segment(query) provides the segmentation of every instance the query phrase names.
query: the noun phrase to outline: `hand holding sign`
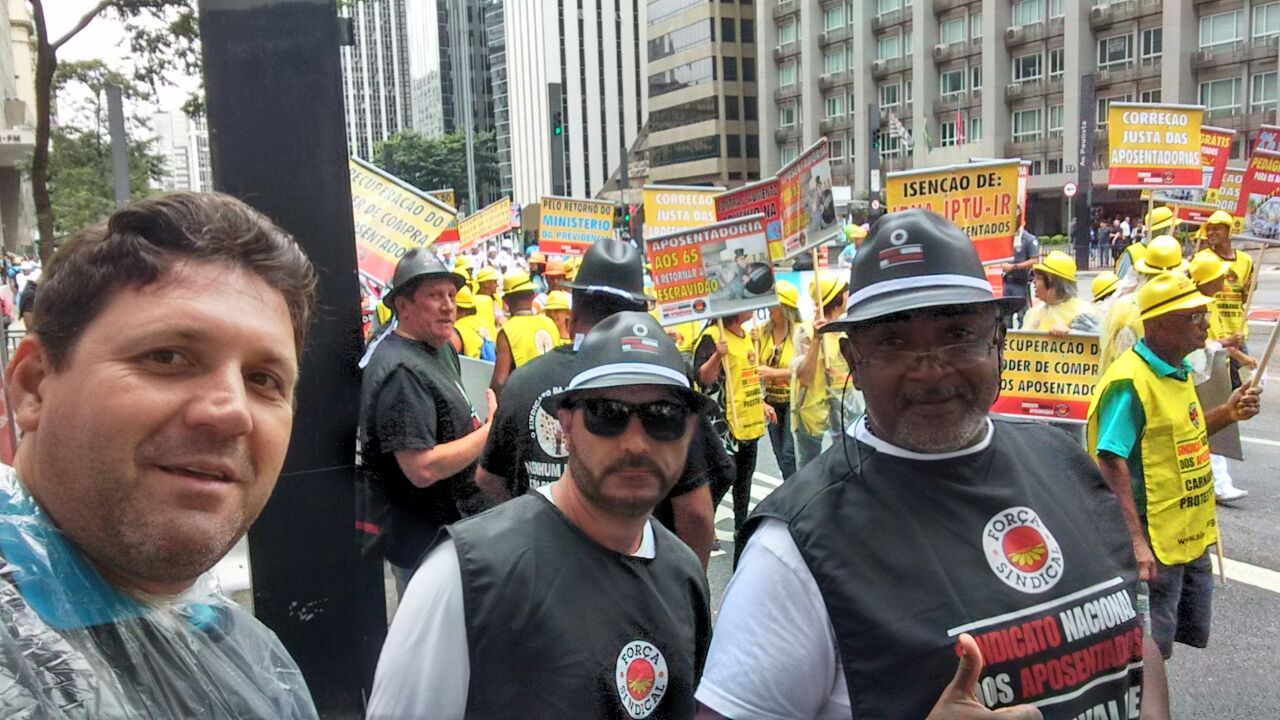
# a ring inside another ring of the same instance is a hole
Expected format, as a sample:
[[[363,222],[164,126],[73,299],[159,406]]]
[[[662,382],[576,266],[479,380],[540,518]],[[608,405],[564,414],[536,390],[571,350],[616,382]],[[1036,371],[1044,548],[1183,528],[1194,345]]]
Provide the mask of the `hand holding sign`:
[[[960,658],[956,674],[925,720],[1042,720],[1042,714],[1035,707],[1023,705],[992,711],[985,707],[977,698],[977,689],[984,663],[980,649],[972,636],[966,633],[959,636],[957,644]]]

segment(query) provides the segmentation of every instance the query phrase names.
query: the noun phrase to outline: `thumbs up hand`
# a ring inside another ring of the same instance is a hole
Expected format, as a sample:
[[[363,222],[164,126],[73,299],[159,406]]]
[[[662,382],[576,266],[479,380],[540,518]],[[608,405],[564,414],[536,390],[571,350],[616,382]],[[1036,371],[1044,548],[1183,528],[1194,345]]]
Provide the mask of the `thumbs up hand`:
[[[958,640],[961,654],[956,674],[925,720],[1042,720],[1042,716],[1038,709],[1028,705],[1016,706],[993,711],[987,708],[977,697],[977,687],[984,664],[981,652],[975,640],[969,634],[961,634]]]

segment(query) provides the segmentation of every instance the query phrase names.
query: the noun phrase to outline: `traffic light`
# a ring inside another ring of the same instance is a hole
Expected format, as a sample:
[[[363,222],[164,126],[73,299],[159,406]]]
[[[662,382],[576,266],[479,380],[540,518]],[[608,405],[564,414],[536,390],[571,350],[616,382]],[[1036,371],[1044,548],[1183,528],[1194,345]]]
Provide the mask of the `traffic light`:
[[[628,204],[623,209],[622,222],[629,225],[631,222],[635,206]]]
[[[554,112],[552,119],[552,135],[557,137],[564,135],[563,117],[561,112]]]

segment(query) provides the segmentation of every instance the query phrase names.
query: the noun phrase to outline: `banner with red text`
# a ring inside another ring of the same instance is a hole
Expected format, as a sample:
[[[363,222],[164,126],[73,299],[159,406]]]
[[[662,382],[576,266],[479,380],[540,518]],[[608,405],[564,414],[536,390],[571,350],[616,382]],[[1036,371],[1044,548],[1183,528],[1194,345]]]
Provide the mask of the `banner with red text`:
[[[771,265],[763,215],[755,214],[696,229],[669,234],[647,241],[646,250],[653,280],[660,322],[664,325],[733,315],[779,304]]]
[[[1203,188],[1201,150],[1201,132],[1203,106],[1113,102],[1108,105],[1108,188],[1113,189]]]
[[[913,208],[924,208],[939,214],[953,222],[966,232],[973,241],[984,264],[1013,259],[1013,238],[1019,226],[1018,182],[1021,160],[1015,159],[972,163],[889,173],[885,181],[886,205],[889,212]]]
[[[779,186],[783,257],[791,258],[841,235],[832,187],[828,144],[826,138],[822,138],[797,158],[782,168],[777,175]]]
[[[716,219],[720,221],[742,217],[758,213],[765,215],[765,225],[771,260],[776,261],[783,259],[784,255],[782,240],[782,224],[780,214],[780,191],[778,178],[770,178],[722,193],[715,198]]]

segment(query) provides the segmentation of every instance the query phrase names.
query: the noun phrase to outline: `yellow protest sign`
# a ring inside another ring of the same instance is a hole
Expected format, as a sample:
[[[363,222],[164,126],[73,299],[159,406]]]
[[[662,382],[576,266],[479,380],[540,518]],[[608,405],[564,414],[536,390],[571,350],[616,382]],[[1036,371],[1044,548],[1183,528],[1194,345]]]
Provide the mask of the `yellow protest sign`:
[[[428,191],[428,194],[453,208],[457,208],[456,194],[453,188],[440,189]]]
[[[724,191],[724,187],[705,187],[646,185],[643,189],[644,220],[643,235],[645,240],[680,231],[717,223],[715,197]]]
[[[1108,187],[1112,189],[1157,188],[1203,188],[1201,123],[1203,114],[1203,106],[1113,102],[1108,105]]]
[[[504,197],[481,210],[465,218],[458,222],[458,230],[460,245],[460,249],[467,249],[478,243],[506,232],[511,229],[511,201],[509,197]]]
[[[539,240],[539,250],[545,254],[581,255],[596,241],[613,237],[613,221],[615,205],[609,201],[587,200],[559,197],[543,196],[540,203]]]
[[[350,158],[349,165],[359,272],[384,285],[389,284],[397,262],[410,249],[428,246],[442,234],[456,215],[456,211],[428,194],[359,159]]]
[[[1047,333],[1028,331],[1009,331],[1006,336],[1000,395],[991,410],[996,413],[1064,422],[1086,422],[1089,404],[1100,370],[1100,343],[1097,335],[1076,334],[1053,336]]]
[[[889,212],[913,208],[925,208],[946,217],[965,231],[973,241],[984,264],[1008,260],[1013,258],[1013,237],[1019,226],[1018,190],[1020,161],[1015,159],[980,162],[890,173],[886,177],[885,187],[887,208]]]

